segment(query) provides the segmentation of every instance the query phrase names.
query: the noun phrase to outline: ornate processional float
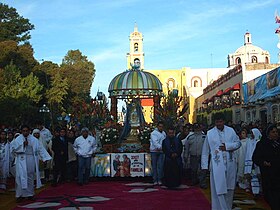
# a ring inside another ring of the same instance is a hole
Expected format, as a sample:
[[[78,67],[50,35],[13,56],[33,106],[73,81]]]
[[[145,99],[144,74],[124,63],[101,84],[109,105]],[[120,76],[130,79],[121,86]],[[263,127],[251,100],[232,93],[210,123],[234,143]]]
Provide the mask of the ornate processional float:
[[[162,85],[158,78],[154,75],[148,72],[140,70],[140,65],[134,64],[132,68],[121,73],[114,77],[110,83],[108,90],[111,101],[111,114],[115,120],[117,119],[118,105],[118,100],[123,100],[126,104],[125,117],[124,121],[124,125],[118,141],[120,147],[141,147],[141,142],[139,138],[139,131],[146,125],[142,109],[141,102],[144,99],[153,99],[153,104],[154,110],[160,106],[160,99],[163,95],[162,89]],[[156,120],[155,112],[153,119]]]

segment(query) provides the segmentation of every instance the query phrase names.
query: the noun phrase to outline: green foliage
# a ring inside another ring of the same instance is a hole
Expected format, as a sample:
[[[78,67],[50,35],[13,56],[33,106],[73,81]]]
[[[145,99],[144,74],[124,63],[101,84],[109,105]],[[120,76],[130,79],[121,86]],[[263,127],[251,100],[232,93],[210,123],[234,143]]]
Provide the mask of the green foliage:
[[[30,126],[34,126],[35,124],[35,119],[40,119],[41,115],[40,117],[38,110],[38,106],[35,104],[30,100],[24,97],[16,98],[6,97],[4,98],[0,98],[0,107],[1,113],[0,124],[9,125],[15,127],[17,127],[22,124],[29,124]]]
[[[17,13],[16,9],[5,4],[1,3],[0,4],[0,41],[13,40],[17,42],[25,42],[29,40],[31,38],[30,34],[30,30],[34,29],[34,25],[31,24],[28,19],[26,19],[21,16]]]
[[[27,76],[38,63],[35,59],[33,55],[34,54],[32,46],[29,44],[18,45],[17,42],[13,41],[2,41],[4,42],[0,42],[0,68],[4,68],[11,63],[12,63],[17,66],[17,67],[20,71],[21,76]]]
[[[164,96],[162,99],[162,104],[158,107],[155,109],[158,119],[155,120],[159,121],[163,121],[165,125],[166,129],[167,128],[171,126],[177,126],[178,122],[179,124],[180,119],[187,111],[189,107],[189,105],[185,103],[182,109],[180,111],[181,104],[183,103],[183,99],[184,98],[180,97],[172,91],[168,90],[168,95]]]
[[[79,121],[89,125],[93,125],[93,109],[90,96],[90,91],[95,74],[95,69],[94,64],[90,61],[78,50],[70,50],[64,58],[60,66],[50,61],[45,61],[40,64],[34,57],[34,52],[32,47],[28,41],[30,38],[30,31],[35,28],[28,20],[19,15],[15,9],[0,2],[0,104],[1,118],[0,123],[4,123],[4,118],[9,124],[18,125],[23,122],[32,122],[31,116],[38,118],[42,117],[38,111],[40,106],[44,103],[48,105],[51,111],[51,120],[53,121],[64,112],[69,113]]]
[[[105,98],[101,101],[92,101],[89,107],[89,113],[91,113],[92,124],[95,126],[99,127],[103,126],[107,123],[110,118],[111,120],[111,115],[108,107],[108,103]]]
[[[23,98],[25,98],[32,101],[37,103],[40,101],[41,97],[40,91],[42,90],[43,86],[39,84],[38,80],[39,79],[32,74],[34,73],[30,73],[27,77],[22,77],[20,76],[20,72],[14,64],[10,64],[4,68],[3,73],[4,78],[3,79],[4,83],[2,88],[1,95],[2,98],[8,97],[16,99]]]
[[[200,124],[206,124],[204,123],[208,124],[207,120],[208,122],[207,117],[207,113],[205,112],[203,113],[197,114],[196,122]]]
[[[62,107],[64,99],[65,99],[68,93],[69,86],[67,80],[67,78],[63,79],[58,71],[51,79],[51,88],[47,90],[46,95],[47,98],[50,105],[51,104],[57,106],[58,110],[64,111]]]
[[[212,114],[211,116],[211,120],[213,124],[214,122],[214,118],[215,114],[220,113],[222,113],[223,114],[225,118],[225,122],[232,121],[232,109],[230,108],[226,108],[224,109],[218,110],[214,110],[210,113]]]
[[[90,93],[90,89],[94,78],[95,73],[94,64],[90,61],[88,61],[87,57],[82,55],[82,53],[78,50],[70,50],[64,58],[61,66],[60,71],[62,73],[63,77],[68,79],[69,86],[69,90],[75,95],[77,95],[83,98],[88,97]]]

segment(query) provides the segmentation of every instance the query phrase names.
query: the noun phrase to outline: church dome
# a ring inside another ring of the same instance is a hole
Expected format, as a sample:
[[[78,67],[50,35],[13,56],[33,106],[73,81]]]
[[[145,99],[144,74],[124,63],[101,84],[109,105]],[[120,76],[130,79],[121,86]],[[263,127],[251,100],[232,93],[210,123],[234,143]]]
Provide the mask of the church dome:
[[[121,73],[114,77],[110,83],[108,90],[110,96],[115,96],[120,98],[124,98],[127,96],[147,96],[162,95],[162,85],[159,79],[154,75],[148,72],[147,72],[140,70],[128,70],[126,71]]]
[[[243,54],[248,53],[257,54],[261,53],[265,52],[263,53],[268,53],[268,52],[257,46],[250,44],[252,45],[245,45],[238,48],[235,52],[235,54]]]
[[[234,66],[241,64],[253,64],[262,63],[269,64],[270,62],[270,55],[268,51],[264,50],[261,48],[252,44],[252,35],[248,32],[246,32],[244,36],[244,45],[240,47],[233,53],[228,55],[228,65],[229,67]]]

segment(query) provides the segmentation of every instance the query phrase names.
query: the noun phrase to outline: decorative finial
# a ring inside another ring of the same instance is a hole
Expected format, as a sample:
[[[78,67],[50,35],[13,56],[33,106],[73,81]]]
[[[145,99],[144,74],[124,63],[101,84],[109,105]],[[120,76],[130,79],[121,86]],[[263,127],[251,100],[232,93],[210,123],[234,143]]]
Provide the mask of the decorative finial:
[[[138,27],[136,22],[135,21],[134,28],[134,32],[138,32]]]

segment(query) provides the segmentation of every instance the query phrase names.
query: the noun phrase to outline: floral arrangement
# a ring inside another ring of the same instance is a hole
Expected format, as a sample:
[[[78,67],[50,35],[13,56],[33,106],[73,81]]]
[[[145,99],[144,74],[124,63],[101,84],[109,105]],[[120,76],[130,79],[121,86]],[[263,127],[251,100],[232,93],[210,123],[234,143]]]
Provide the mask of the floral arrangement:
[[[139,132],[138,137],[142,145],[143,144],[150,144],[150,135],[153,130],[153,128],[148,126],[145,126],[145,127],[139,130]]]
[[[110,128],[104,128],[101,133],[100,140],[102,144],[102,145],[109,144],[113,144],[117,143],[117,142],[119,138],[119,133],[117,129],[112,127],[108,127]]]

